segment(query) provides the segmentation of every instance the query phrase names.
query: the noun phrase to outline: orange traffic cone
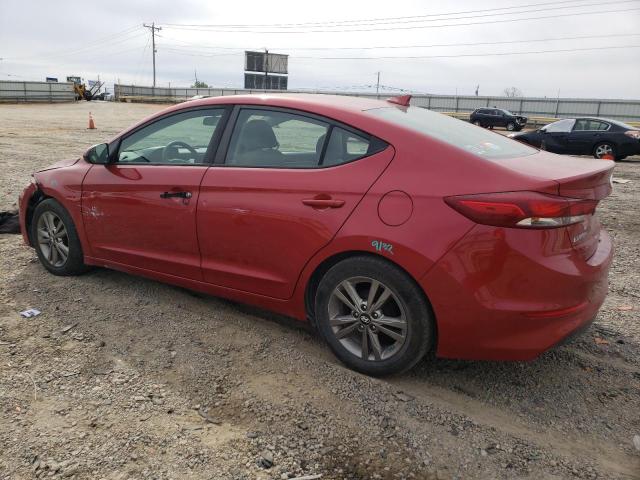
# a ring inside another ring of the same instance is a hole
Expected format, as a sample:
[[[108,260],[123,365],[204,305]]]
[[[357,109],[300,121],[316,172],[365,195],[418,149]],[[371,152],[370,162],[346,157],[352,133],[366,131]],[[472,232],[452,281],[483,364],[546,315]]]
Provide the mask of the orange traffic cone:
[[[89,112],[89,124],[88,129],[96,129],[96,128],[93,117],[92,116],[91,112]]]
[[[601,159],[610,160],[615,160],[615,157],[613,155],[609,154],[605,154],[600,157]]]

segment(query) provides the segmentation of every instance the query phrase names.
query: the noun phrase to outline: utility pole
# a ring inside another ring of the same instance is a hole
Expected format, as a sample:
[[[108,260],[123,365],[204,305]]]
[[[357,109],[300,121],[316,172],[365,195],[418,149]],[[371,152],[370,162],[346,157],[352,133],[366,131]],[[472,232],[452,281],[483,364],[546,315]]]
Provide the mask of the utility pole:
[[[269,52],[267,48],[265,48],[265,74],[264,85],[264,89],[267,90],[268,83],[269,61]]]
[[[161,30],[161,27],[156,27],[154,21],[151,25],[143,24],[144,28],[148,28],[151,30],[152,38],[152,45],[153,67],[153,87],[156,88],[156,55],[157,51],[155,47],[155,32]]]
[[[378,71],[377,74],[376,94],[378,95],[379,94],[380,80],[380,71]]]

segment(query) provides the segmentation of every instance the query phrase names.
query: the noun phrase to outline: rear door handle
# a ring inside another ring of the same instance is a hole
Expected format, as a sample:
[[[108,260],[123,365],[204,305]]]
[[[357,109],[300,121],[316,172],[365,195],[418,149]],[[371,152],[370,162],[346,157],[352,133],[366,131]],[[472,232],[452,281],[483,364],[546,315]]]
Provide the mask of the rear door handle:
[[[169,198],[180,198],[189,199],[192,197],[192,193],[187,191],[180,191],[178,192],[164,192],[160,194],[160,198],[166,199]]]
[[[338,208],[342,207],[345,203],[345,201],[336,199],[328,198],[313,198],[309,199],[303,199],[302,203],[307,206],[318,209],[334,208]]]

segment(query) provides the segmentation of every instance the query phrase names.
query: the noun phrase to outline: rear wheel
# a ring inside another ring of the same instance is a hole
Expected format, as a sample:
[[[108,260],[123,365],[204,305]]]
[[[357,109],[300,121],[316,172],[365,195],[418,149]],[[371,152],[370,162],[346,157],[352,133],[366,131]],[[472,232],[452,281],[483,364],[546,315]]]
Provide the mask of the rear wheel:
[[[433,316],[422,291],[408,275],[397,267],[383,260],[372,257],[353,257],[337,264],[328,271],[320,282],[316,295],[315,312],[318,329],[336,356],[350,368],[369,375],[379,376],[402,372],[414,366],[428,351],[433,340]]]
[[[598,144],[594,147],[593,156],[596,158],[610,157],[612,159],[616,158],[615,152],[615,148],[613,144],[607,142],[603,142]]]
[[[40,261],[47,270],[56,275],[66,276],[84,273],[89,268],[84,264],[82,249],[75,226],[68,212],[55,199],[47,199],[37,205],[33,217],[31,225],[31,238]]]

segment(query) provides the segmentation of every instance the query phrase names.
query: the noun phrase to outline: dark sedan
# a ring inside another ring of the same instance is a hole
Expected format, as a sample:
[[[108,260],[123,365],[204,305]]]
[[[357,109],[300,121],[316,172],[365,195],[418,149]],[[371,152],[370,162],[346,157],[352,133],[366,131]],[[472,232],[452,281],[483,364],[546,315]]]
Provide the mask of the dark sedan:
[[[519,133],[510,134],[509,137],[542,149],[561,154],[584,155],[592,155],[596,158],[605,158],[619,160],[631,155],[640,155],[640,129],[631,126],[618,121],[599,118],[584,117],[573,119],[564,119],[547,125],[537,130]]]

